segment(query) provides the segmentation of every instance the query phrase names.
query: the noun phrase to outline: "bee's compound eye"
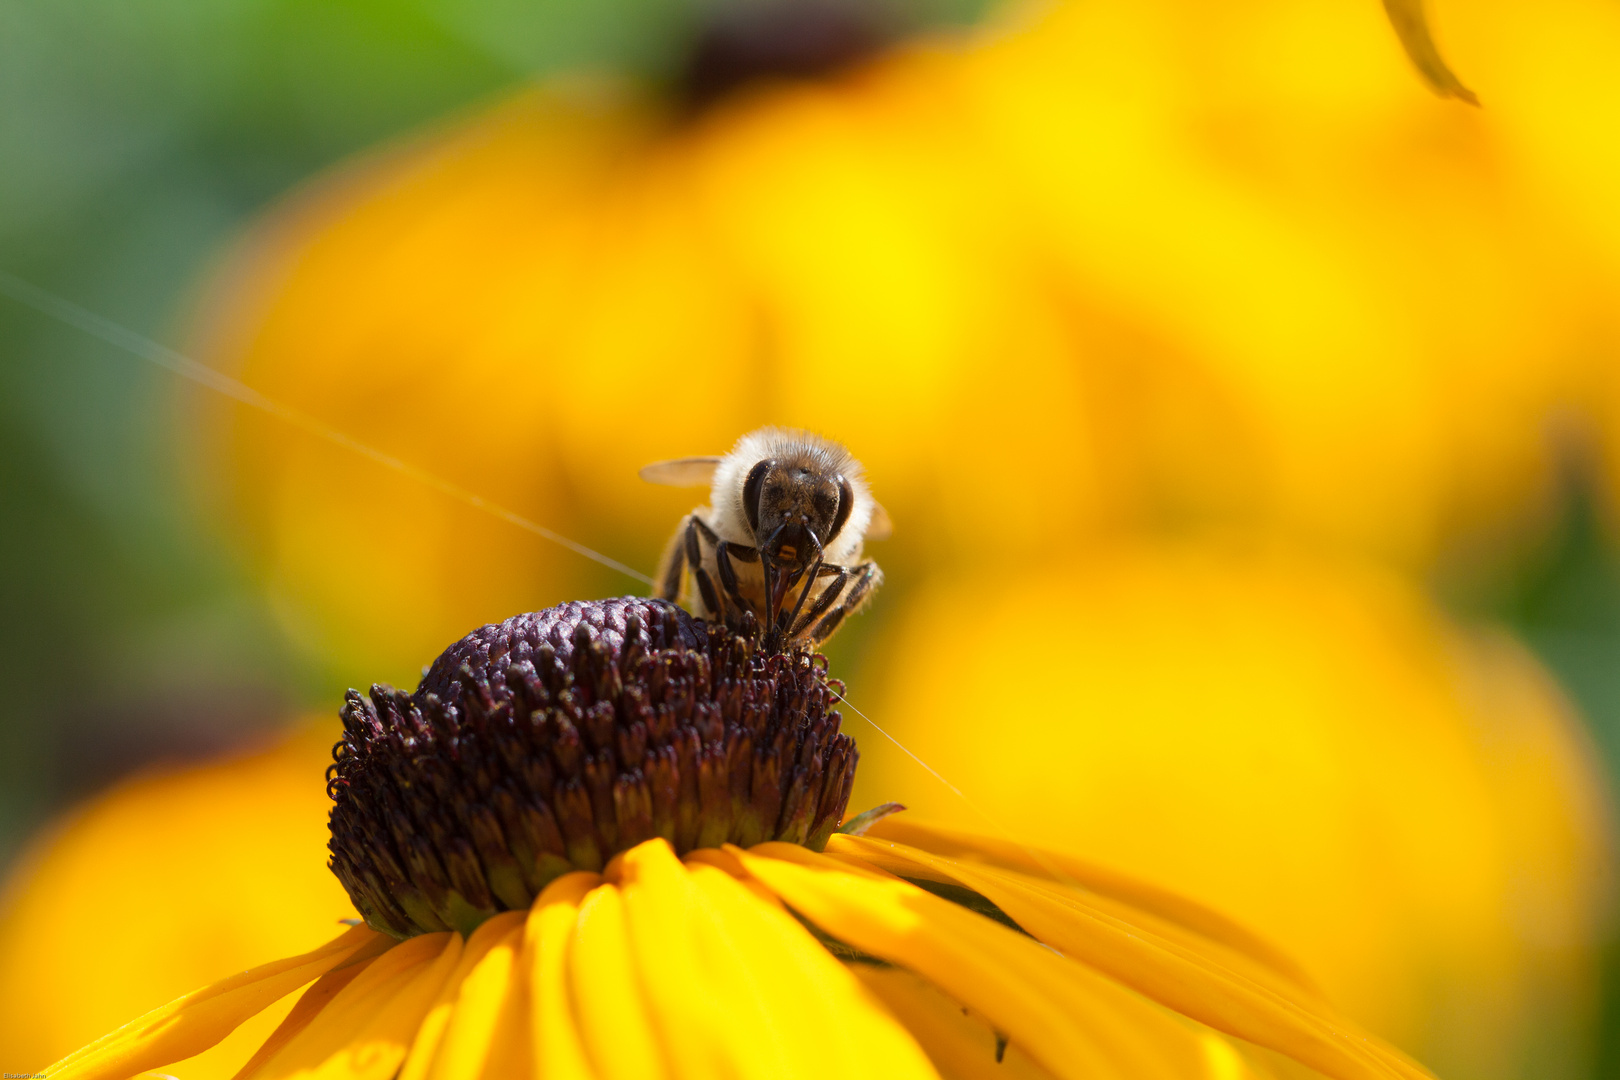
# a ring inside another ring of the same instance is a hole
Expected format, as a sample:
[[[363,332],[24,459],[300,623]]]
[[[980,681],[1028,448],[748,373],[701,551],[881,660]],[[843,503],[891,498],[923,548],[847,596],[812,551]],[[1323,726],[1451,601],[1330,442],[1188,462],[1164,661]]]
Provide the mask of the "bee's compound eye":
[[[750,527],[757,535],[759,528],[760,506],[763,483],[767,474],[774,462],[768,459],[759,462],[751,469],[746,478],[743,491],[744,508]]]
[[[854,495],[852,486],[846,478],[840,476],[838,480],[839,486],[839,495],[837,508],[827,537],[825,542],[829,543],[838,536],[850,516],[853,507]]]

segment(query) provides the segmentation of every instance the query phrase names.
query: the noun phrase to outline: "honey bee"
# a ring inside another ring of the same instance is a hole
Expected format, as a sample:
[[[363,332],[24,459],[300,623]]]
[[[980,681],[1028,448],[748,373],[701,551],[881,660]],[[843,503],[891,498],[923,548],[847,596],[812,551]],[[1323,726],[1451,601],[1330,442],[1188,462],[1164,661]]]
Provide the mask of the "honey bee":
[[[683,603],[698,617],[718,620],[741,632],[749,622],[764,629],[768,644],[803,643],[815,647],[826,641],[842,622],[866,603],[883,579],[876,562],[861,559],[864,541],[885,539],[892,530],[887,513],[872,497],[858,462],[839,444],[805,431],[767,427],[744,436],[725,457],[691,457],[656,463],[639,470],[642,480],[672,486],[711,486],[711,502],[684,517],[665,549],[656,580],[659,597]],[[696,589],[686,588],[689,573]]]

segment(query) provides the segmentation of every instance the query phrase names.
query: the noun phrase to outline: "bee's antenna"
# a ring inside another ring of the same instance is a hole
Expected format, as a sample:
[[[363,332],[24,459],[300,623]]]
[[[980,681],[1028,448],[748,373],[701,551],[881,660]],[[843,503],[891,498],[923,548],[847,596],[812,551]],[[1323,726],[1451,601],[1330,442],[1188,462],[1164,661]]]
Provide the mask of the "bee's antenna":
[[[0,293],[22,304],[149,361],[154,364],[233,399],[274,416],[446,495],[652,587],[654,579],[627,565],[530,520],[457,485],[347,435],[304,412],[270,398],[242,382],[84,308],[6,272],[0,270]]]

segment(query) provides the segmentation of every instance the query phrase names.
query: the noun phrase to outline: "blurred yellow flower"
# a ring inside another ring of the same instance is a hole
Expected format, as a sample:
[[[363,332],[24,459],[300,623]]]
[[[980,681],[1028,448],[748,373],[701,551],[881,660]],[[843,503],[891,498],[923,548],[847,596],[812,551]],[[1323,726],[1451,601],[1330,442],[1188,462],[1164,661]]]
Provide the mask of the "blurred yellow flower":
[[[1215,6],[1168,1],[1058,5],[1036,30],[986,47],[973,60],[969,140],[1006,171],[1009,191],[1059,270],[1078,315],[1077,366],[1121,396],[1113,419],[1100,409],[1110,460],[1137,468],[1120,479],[1152,519],[1266,521],[1314,543],[1363,550],[1418,569],[1467,540],[1533,527],[1548,480],[1548,419],[1572,394],[1596,299],[1573,224],[1550,215],[1517,173],[1521,163],[1496,110],[1464,110],[1423,93],[1391,52],[1374,8],[1348,0],[1303,5],[1265,0]],[[1507,40],[1495,42],[1501,62],[1517,51]]]
[[[872,752],[873,737],[852,721],[868,751],[855,798],[896,797],[929,818],[986,830],[988,821],[1039,844],[1097,859],[1202,899],[1276,938],[1349,1014],[1418,1055],[1444,1077],[1510,1077],[1536,1051],[1536,1076],[1580,1075],[1581,1047],[1595,1009],[1598,953],[1612,931],[1613,861],[1607,804],[1591,750],[1546,673],[1508,639],[1456,630],[1396,578],[1301,557],[1205,548],[1090,552],[1073,565],[938,585],[916,598],[873,659],[858,706],[968,796],[963,801],[901,754]],[[977,663],[962,666],[929,648],[944,627]]]
[[[41,1064],[58,1058],[144,1011],[217,978],[221,972],[246,968],[270,955],[302,952],[331,937],[340,919],[354,916],[348,897],[324,864],[327,801],[323,781],[336,725],[328,722],[311,726],[272,748],[202,767],[135,778],[101,797],[41,838],[15,871],[0,911],[0,1042],[10,1062]],[[225,1080],[235,1071],[231,1065],[202,1062],[189,1067],[185,1080]],[[263,1039],[281,1017],[272,1014],[242,1036]]]
[[[725,448],[739,432],[770,422],[829,429],[859,452],[902,525],[885,565],[929,572],[994,558],[1035,559],[1101,534],[1254,525],[1423,571],[1457,549],[1498,550],[1539,535],[1554,486],[1549,427],[1580,396],[1601,294],[1574,223],[1558,217],[1519,170],[1522,138],[1507,120],[1435,99],[1411,78],[1375,7],[1360,0],[1064,4],[973,41],[914,46],[835,82],[767,90],[684,120],[603,84],[534,91],[326,180],[281,210],[247,245],[209,314],[205,353],[264,391],[565,533],[650,569],[664,532],[687,506],[635,481],[644,462]],[[368,675],[404,672],[465,626],[561,598],[589,567],[265,418],[232,416],[227,486],[290,622],[316,650]],[[354,506],[406,515],[398,528],[357,540]],[[457,558],[469,545],[492,556],[478,567]],[[424,597],[420,581],[456,582]]]
[[[1049,439],[1078,429],[1076,404],[1049,393],[1052,378],[1065,379],[1052,319],[1010,272],[988,296],[978,288],[996,253],[968,261],[954,256],[955,235],[982,231],[969,205],[915,179],[948,134],[928,120],[925,80],[870,117],[840,98],[792,97],[776,109],[670,127],[631,99],[536,91],[408,152],[330,182],[287,210],[246,247],[247,264],[213,318],[209,354],[264,391],[582,541],[648,568],[689,497],[648,488],[634,474],[647,461],[719,450],[768,419],[811,422],[831,416],[912,515],[914,551],[949,551],[949,533],[920,544],[925,493],[943,477],[937,450],[970,419],[1038,460]],[[235,464],[228,485],[264,554],[270,587],[313,650],[369,677],[412,671],[442,639],[480,622],[559,599],[593,569],[510,530],[264,418],[231,416]],[[1009,342],[1009,326],[1043,342],[1024,376],[987,389],[970,363]],[[359,540],[354,506],[395,506],[410,523]],[[1039,520],[1073,520],[1079,496],[1052,484]],[[955,465],[969,483],[991,480],[992,462],[968,456]],[[580,591],[618,592],[625,581],[601,576]],[[1041,477],[1016,475],[1006,482],[1033,496]],[[890,402],[903,396],[910,414],[898,425]]]
[[[1528,6],[1494,0],[1482,3],[1440,3],[1450,48],[1476,81],[1493,117],[1493,133],[1511,170],[1510,179],[1528,194],[1547,233],[1559,233],[1564,287],[1586,314],[1572,345],[1597,424],[1597,441],[1606,455],[1609,497],[1620,496],[1620,198],[1620,78],[1612,59],[1620,52],[1620,11],[1601,0],[1565,0]]]

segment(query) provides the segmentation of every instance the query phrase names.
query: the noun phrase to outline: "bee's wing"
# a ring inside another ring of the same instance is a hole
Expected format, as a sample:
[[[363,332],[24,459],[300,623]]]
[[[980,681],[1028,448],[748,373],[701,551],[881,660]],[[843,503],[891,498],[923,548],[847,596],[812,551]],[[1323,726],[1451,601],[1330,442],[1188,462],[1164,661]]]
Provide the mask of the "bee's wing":
[[[891,538],[893,528],[892,520],[882,504],[874,503],[871,517],[865,535],[866,539],[881,541]]]
[[[638,475],[645,481],[656,484],[680,487],[705,487],[710,485],[714,472],[722,459],[718,457],[689,457],[653,463],[640,469]]]

